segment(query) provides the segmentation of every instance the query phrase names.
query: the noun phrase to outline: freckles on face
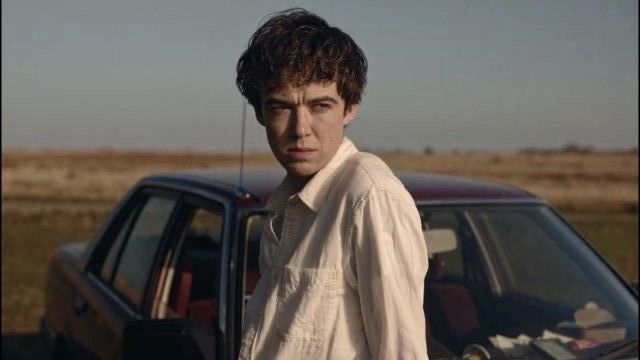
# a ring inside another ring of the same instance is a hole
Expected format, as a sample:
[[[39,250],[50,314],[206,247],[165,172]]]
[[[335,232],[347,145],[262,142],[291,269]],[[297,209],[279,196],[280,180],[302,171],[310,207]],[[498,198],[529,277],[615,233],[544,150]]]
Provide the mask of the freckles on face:
[[[344,126],[351,122],[355,116],[356,110],[355,105],[345,113],[344,101],[338,93],[335,81],[328,83],[312,83],[298,87],[286,86],[271,92],[261,94],[261,107],[262,123],[265,127],[269,144],[276,158],[287,171],[290,176],[301,177],[310,177],[325,166],[336,153],[342,141]]]

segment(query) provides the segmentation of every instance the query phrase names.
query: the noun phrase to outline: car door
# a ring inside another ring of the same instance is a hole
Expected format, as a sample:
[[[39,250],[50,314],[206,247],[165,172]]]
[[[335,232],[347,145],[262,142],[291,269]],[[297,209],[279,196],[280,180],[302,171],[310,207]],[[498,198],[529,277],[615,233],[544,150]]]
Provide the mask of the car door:
[[[113,220],[96,249],[87,270],[87,283],[82,288],[87,290],[78,293],[73,305],[76,315],[71,337],[77,351],[84,358],[94,357],[105,359],[117,358],[123,328],[126,321],[147,316],[148,311],[145,307],[152,276],[163,245],[170,234],[180,196],[178,192],[152,187],[144,187],[134,194]]]
[[[225,325],[220,315],[224,297],[223,290],[226,285],[226,273],[222,271],[224,261],[222,256],[228,217],[223,203],[201,197],[185,194],[181,201],[172,238],[157,273],[158,283],[150,303],[151,309],[151,317],[155,319],[189,319],[194,325],[192,329],[194,339],[205,359],[217,359],[216,348],[222,351],[224,344],[216,344],[216,340],[221,338]]]

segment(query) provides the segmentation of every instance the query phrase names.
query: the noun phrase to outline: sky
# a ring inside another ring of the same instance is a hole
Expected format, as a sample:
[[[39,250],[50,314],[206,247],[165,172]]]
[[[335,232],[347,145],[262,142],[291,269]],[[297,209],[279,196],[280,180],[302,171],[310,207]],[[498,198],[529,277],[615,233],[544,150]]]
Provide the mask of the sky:
[[[638,2],[634,0],[542,0],[318,1],[82,0],[8,0],[2,3],[2,148],[97,148],[236,152],[240,149],[243,99],[235,87],[235,66],[251,35],[268,14],[298,5],[314,12],[351,35],[364,51],[369,61],[368,84],[355,121],[346,133],[361,148],[382,150],[401,149],[418,152],[425,149],[513,150],[526,147],[558,147],[572,143],[604,148],[638,147]],[[268,151],[264,131],[248,107],[246,143],[247,151]]]

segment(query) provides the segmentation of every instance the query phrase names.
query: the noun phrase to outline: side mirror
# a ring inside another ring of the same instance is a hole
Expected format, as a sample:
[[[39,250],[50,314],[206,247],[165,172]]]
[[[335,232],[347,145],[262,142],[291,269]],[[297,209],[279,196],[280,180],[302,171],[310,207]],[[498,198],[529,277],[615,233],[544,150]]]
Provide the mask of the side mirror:
[[[454,250],[457,248],[457,237],[455,232],[451,229],[430,229],[423,232],[427,243],[428,257],[432,258],[434,254],[442,253]]]
[[[202,330],[197,329],[192,319],[156,319],[146,320],[135,320],[127,322],[124,327],[122,343],[122,360],[145,359],[185,359],[202,360],[215,358],[214,344],[215,340],[211,335],[207,337]]]

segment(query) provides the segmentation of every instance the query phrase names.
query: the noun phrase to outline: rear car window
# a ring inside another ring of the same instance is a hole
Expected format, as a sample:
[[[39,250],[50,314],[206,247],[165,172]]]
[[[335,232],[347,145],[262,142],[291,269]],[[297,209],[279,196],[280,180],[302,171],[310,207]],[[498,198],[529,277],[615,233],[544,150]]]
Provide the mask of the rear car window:
[[[140,306],[143,299],[144,289],[152,267],[156,253],[171,214],[177,201],[172,199],[152,197],[147,201],[132,227],[116,269],[113,286],[132,303]]]

